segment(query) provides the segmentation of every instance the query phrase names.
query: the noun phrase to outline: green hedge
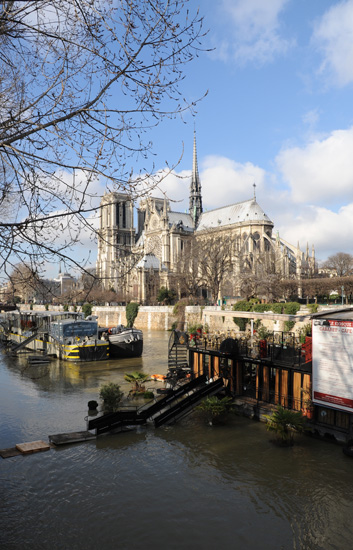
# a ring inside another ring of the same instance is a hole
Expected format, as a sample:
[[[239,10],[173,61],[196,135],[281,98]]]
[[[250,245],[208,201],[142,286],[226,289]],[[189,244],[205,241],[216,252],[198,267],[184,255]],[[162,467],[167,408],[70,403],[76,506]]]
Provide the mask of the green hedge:
[[[238,302],[233,305],[233,310],[236,311],[252,311],[252,309],[254,306],[254,304],[245,300],[243,300]]]
[[[245,311],[249,312],[252,311],[262,313],[262,312],[271,311],[280,314],[284,313],[290,315],[296,315],[300,308],[300,304],[296,302],[281,303],[277,303],[259,304],[249,302],[242,300],[233,305],[233,311]]]

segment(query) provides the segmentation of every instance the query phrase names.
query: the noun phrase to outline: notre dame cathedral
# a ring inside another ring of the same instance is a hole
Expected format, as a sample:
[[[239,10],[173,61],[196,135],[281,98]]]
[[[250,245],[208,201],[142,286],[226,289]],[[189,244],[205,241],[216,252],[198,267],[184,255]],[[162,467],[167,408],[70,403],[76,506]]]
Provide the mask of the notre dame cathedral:
[[[308,246],[305,253],[297,246],[292,245],[273,233],[274,225],[257,202],[255,194],[248,200],[203,212],[201,186],[198,168],[196,146],[196,137],[194,132],[193,165],[190,186],[189,211],[185,213],[172,211],[168,200],[150,197],[140,200],[137,212],[137,231],[134,225],[134,205],[129,195],[122,193],[109,193],[104,196],[101,203],[100,227],[96,270],[105,288],[114,288],[120,295],[143,304],[155,302],[160,286],[175,290],[179,298],[184,295],[199,295],[214,301],[224,296],[243,296],[241,282],[252,277],[266,278],[270,275],[285,279],[297,279],[300,297],[300,278],[313,276],[317,270],[315,259],[314,246],[310,257]],[[220,273],[216,290],[210,288],[207,278],[201,276],[202,266],[209,259],[207,268],[217,271],[220,260],[215,260],[218,253],[223,260],[227,255],[228,263]],[[180,283],[187,275],[198,284],[195,291],[188,290]]]

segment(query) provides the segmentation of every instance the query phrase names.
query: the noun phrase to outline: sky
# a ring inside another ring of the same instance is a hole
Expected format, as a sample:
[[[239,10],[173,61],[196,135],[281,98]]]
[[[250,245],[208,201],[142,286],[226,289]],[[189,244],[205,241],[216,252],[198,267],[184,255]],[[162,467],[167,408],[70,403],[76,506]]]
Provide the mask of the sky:
[[[183,121],[171,121],[160,126],[154,135],[158,151],[155,161],[157,169],[163,170],[166,158],[171,163],[176,161],[183,152],[183,157],[164,188],[173,202],[172,210],[187,210],[192,157],[194,125],[196,130],[198,161],[204,209],[211,209],[249,199],[253,196],[255,182],[257,202],[274,223],[274,232],[295,246],[299,242],[303,252],[314,245],[317,261],[325,261],[329,255],[342,251],[353,255],[353,0],[195,0],[190,4],[204,16],[204,28],[209,30],[204,45],[206,50],[187,68],[183,91],[191,102],[208,91],[207,96],[198,104],[196,116],[187,115]]]
[[[195,116],[186,113],[182,119],[167,120],[150,133],[157,153],[153,161],[158,172],[179,161],[173,173],[165,179],[162,188],[172,202],[172,209],[183,212],[188,209],[190,177],[192,165],[194,128],[196,132],[198,164],[202,188],[203,207],[208,210],[253,198],[255,182],[257,202],[274,223],[274,232],[293,245],[299,242],[302,252],[313,247],[319,264],[338,252],[353,253],[353,0],[201,0],[189,0],[191,11],[199,10],[204,19],[204,28],[208,32],[198,57],[185,67],[185,79],[182,84],[183,95],[191,102],[207,94],[197,105]],[[93,266],[97,250],[93,242],[81,243],[90,247],[90,257]],[[103,194],[105,182],[99,182]]]

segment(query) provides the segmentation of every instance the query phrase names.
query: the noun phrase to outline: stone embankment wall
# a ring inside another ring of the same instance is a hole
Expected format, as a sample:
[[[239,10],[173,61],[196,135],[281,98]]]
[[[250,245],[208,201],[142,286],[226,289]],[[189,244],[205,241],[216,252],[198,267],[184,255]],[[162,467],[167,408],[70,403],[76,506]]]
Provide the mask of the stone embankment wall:
[[[258,313],[254,312],[248,313],[234,312],[230,310],[224,310],[219,306],[186,306],[185,311],[185,316],[184,329],[191,325],[196,324],[208,325],[210,331],[230,332],[233,336],[239,332],[238,327],[233,320],[233,316],[251,318],[255,320],[260,319],[263,326],[265,326],[268,330],[283,331],[285,321],[295,321],[296,324],[293,330],[298,333],[302,327],[310,322],[310,315],[308,309],[303,306],[297,316],[282,315],[267,313]],[[140,306],[138,314],[135,323],[135,327],[144,330],[170,330],[174,324],[178,323],[179,319],[173,312],[173,306]],[[98,316],[98,321],[100,326],[108,327],[115,326],[119,324],[126,324],[125,306],[97,306],[93,308],[92,314]],[[33,312],[38,311],[45,311],[45,305],[33,305]],[[63,311],[63,306],[52,306],[50,311]],[[19,307],[24,311],[29,311],[29,306],[24,304]]]

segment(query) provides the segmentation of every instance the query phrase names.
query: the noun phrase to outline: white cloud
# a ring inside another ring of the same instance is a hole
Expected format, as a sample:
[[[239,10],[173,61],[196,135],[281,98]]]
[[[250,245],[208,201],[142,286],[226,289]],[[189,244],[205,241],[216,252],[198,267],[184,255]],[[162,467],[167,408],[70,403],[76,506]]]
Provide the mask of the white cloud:
[[[266,173],[265,171],[249,162],[244,164],[238,163],[228,158],[217,156],[208,156],[199,163],[199,169],[202,191],[203,207],[208,210],[249,199],[253,196],[254,191],[253,184],[256,183],[256,192],[260,192],[264,187]],[[171,209],[175,211],[188,211],[189,205],[189,191],[191,175],[191,171],[182,171],[178,173],[172,172],[165,177],[158,187],[153,190],[152,196],[163,197],[165,192],[167,197],[171,202]],[[159,177],[167,172],[162,170],[158,172]]]
[[[297,203],[331,204],[343,198],[345,201],[353,199],[353,128],[333,131],[327,138],[314,140],[304,147],[293,147],[282,150],[276,158],[277,166],[282,173],[285,181],[290,187],[292,200]]]
[[[256,183],[256,191],[259,192],[264,188],[265,176],[265,171],[249,162],[242,164],[227,158],[218,156],[208,156],[202,162],[201,166],[202,170],[200,175],[202,188],[203,199],[203,203],[206,208],[210,209],[250,199],[253,195],[254,191],[253,184]]]
[[[219,45],[216,50],[216,54],[225,59],[232,59],[240,64],[244,64],[248,62],[258,62],[262,64],[273,60],[276,55],[283,55],[294,42],[280,35],[280,22],[279,17],[289,0],[223,0],[223,8],[228,20],[233,26],[233,39],[221,40]]]
[[[313,43],[325,57],[320,67],[319,73],[328,78],[331,83],[339,86],[343,86],[353,81],[353,0],[349,0],[339,3],[331,7],[315,24],[313,35]]]
[[[353,254],[353,244],[352,240],[353,226],[353,202],[343,207],[336,213],[326,208],[314,206],[302,208],[299,214],[295,214],[296,209],[286,213],[286,218],[281,220],[281,224],[276,226],[279,230],[281,236],[294,245],[299,241],[302,250],[306,250],[306,244],[309,243],[310,251],[313,243],[315,247],[317,260],[325,260],[330,255],[342,251]]]

